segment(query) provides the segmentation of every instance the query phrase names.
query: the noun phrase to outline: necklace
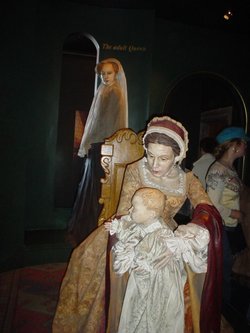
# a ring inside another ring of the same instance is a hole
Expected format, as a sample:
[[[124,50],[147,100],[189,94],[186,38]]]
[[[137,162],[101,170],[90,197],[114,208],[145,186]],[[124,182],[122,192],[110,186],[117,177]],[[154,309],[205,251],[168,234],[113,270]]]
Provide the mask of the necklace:
[[[142,167],[142,172],[145,184],[151,187],[156,188],[164,192],[172,193],[173,194],[182,195],[185,193],[184,188],[185,181],[184,180],[184,176],[185,174],[179,165],[174,165],[173,168],[176,168],[177,174],[178,172],[178,176],[177,180],[178,184],[177,189],[170,185],[172,184],[166,185],[168,184],[161,185],[148,178],[148,175],[150,175],[150,172],[147,166],[147,162],[145,157],[143,160]]]

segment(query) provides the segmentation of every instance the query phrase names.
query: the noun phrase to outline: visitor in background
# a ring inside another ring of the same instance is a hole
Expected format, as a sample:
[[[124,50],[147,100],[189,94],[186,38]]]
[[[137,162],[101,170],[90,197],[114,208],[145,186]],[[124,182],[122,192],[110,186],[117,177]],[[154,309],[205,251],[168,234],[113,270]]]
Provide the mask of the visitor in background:
[[[202,184],[205,190],[206,188],[206,180],[205,180],[208,169],[213,162],[215,161],[214,152],[217,142],[215,138],[211,137],[204,137],[200,142],[200,155],[201,155],[199,159],[193,163],[193,168],[192,170],[194,174],[198,177]]]
[[[221,131],[216,138],[218,145],[215,150],[215,156],[216,160],[209,169],[206,178],[207,192],[211,200],[220,213],[223,220],[223,301],[230,304],[231,294],[231,277],[233,261],[233,256],[245,247],[245,241],[241,226],[243,215],[240,209],[240,195],[243,188],[243,184],[235,168],[234,163],[236,160],[241,158],[246,154],[247,142],[250,138],[245,133],[244,129],[240,127],[228,127]]]

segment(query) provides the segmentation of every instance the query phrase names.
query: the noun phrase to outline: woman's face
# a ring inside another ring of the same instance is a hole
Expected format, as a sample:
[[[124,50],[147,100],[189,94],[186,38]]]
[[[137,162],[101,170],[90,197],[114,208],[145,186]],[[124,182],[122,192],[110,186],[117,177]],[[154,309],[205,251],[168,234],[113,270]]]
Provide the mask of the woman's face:
[[[161,177],[166,176],[174,164],[174,160],[175,156],[173,150],[170,146],[166,146],[161,144],[155,143],[149,143],[148,145],[147,154],[147,158],[149,169],[153,176],[160,178]]]
[[[116,73],[114,69],[112,64],[108,63],[104,64],[103,63],[102,69],[100,75],[101,79],[103,83],[104,84],[108,86],[112,84],[115,80],[116,76]]]
[[[236,145],[235,147],[235,151],[236,153],[234,154],[238,155],[235,157],[238,158],[245,156],[247,147],[247,142],[243,140],[241,140],[240,144]]]

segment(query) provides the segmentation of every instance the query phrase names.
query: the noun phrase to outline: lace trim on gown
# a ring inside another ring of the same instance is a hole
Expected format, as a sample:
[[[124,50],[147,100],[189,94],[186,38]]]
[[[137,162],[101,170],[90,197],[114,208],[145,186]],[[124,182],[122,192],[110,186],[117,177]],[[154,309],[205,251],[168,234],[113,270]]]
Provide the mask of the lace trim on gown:
[[[156,188],[164,192],[164,193],[168,193],[172,195],[183,195],[185,194],[186,184],[186,175],[179,165],[176,165],[173,167],[178,169],[178,177],[168,184],[167,185],[164,181],[162,185],[157,183],[151,180],[150,179],[150,172],[147,166],[147,162],[146,157],[144,157],[139,164],[139,169],[144,183],[150,187]]]

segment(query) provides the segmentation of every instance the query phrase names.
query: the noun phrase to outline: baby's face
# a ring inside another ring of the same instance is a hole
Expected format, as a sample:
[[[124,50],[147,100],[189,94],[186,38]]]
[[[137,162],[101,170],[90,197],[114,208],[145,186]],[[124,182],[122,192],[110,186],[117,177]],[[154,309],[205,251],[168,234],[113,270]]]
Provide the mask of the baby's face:
[[[129,212],[130,212],[131,219],[136,223],[141,224],[145,224],[148,222],[149,218],[149,211],[147,207],[145,205],[142,198],[140,196],[136,195],[135,195],[132,200],[132,207],[131,207]]]

